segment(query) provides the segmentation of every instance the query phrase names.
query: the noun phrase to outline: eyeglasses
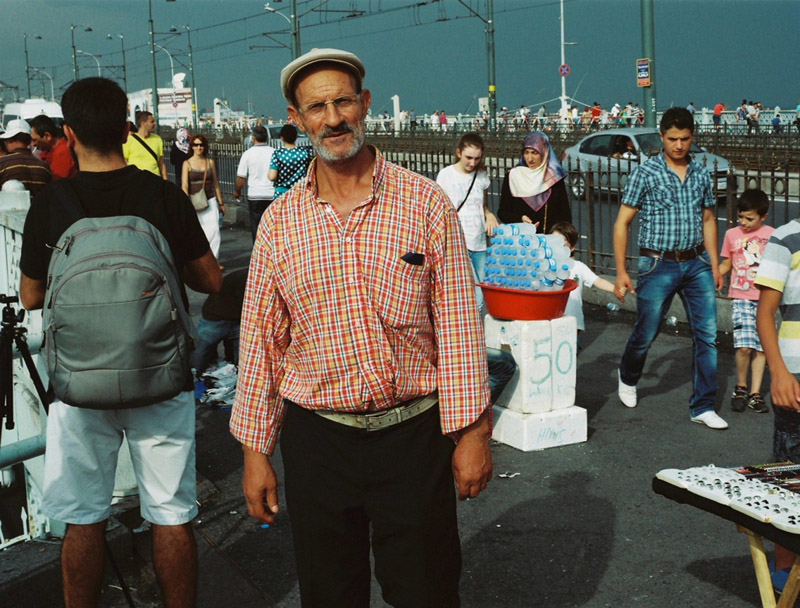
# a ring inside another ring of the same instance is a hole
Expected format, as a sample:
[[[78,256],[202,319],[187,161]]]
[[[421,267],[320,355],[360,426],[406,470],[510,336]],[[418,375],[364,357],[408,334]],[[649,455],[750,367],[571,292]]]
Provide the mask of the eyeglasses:
[[[328,104],[333,105],[338,112],[346,112],[352,109],[356,104],[360,102],[361,97],[361,93],[351,95],[341,96],[333,100],[310,103],[303,108],[298,109],[303,114],[311,118],[318,118],[322,116],[326,113]]]

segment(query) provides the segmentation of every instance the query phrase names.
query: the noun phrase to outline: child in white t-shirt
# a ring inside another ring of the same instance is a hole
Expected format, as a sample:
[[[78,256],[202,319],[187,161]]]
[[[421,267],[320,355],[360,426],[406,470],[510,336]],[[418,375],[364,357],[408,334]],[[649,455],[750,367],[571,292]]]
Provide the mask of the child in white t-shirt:
[[[614,284],[605,279],[599,277],[587,266],[582,262],[575,259],[571,278],[578,282],[578,288],[571,290],[564,315],[574,316],[577,320],[578,340],[578,348],[580,348],[580,335],[585,328],[583,309],[582,292],[583,286],[599,289],[610,293],[614,292]],[[550,232],[562,236],[573,254],[579,238],[577,229],[570,222],[562,221],[553,225]]]

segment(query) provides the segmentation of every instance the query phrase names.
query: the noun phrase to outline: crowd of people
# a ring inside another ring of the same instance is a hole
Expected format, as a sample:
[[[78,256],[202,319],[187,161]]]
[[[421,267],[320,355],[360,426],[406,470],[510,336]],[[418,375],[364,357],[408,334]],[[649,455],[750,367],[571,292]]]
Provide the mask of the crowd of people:
[[[539,232],[560,235],[573,252],[579,236],[572,219],[564,172],[545,133],[536,130],[521,137],[519,162],[504,175],[497,217],[488,209],[484,143],[477,132],[463,135],[455,148],[454,163],[440,171],[435,182],[392,163],[364,139],[371,98],[363,62],[349,51],[316,48],[285,65],[279,81],[293,125],[281,130],[282,150],[268,146],[265,127],[256,125],[237,169],[236,198],[246,187],[254,241],[249,271],[221,276],[219,218],[225,209],[206,137],[178,132],[174,182],[168,179],[162,143],[149,112],[137,113],[135,134],[127,123],[125,93],[109,79],[89,78],[74,82],[63,95],[64,132],[43,118],[12,122],[1,137],[9,154],[0,159],[0,181],[17,180],[34,195],[23,233],[20,298],[26,309],[42,308],[48,288],[47,267],[54,247],[72,220],[60,194],[71,189],[89,218],[136,216],[152,224],[164,237],[182,290],[179,305],[189,310],[184,285],[211,295],[203,312],[205,341],[192,361],[206,367],[221,339],[238,342],[238,383],[229,429],[243,447],[243,491],[250,516],[269,526],[278,515],[278,482],[271,460],[280,444],[302,605],[369,605],[370,550],[385,600],[395,606],[458,606],[461,563],[455,500],[478,498],[492,478],[491,407],[517,367],[508,353],[485,348],[478,283],[484,278],[486,241],[500,222],[535,224]],[[732,411],[768,412],[761,388],[765,361],[771,368],[776,458],[800,459],[800,360],[791,321],[799,291],[797,221],[773,231],[763,225],[770,204],[761,190],[745,190],[738,203],[739,227],[726,233],[720,254],[710,176],[689,154],[695,125],[690,109],[671,108],[660,121],[662,152],[634,168],[624,190],[613,234],[616,275],[613,285],[576,262],[572,276],[582,284],[637,300],[635,324],[617,368],[619,401],[629,409],[639,405],[637,389],[650,347],[676,294],[685,306],[693,341],[689,421],[719,431],[729,426],[714,408],[717,390],[716,295],[730,272],[737,385],[731,399]],[[103,543],[118,450],[125,435],[132,451],[143,517],[153,524],[154,565],[166,606],[194,606],[197,556],[190,523],[196,514],[193,380],[187,366],[172,397],[132,408],[108,395],[104,409],[56,400],[50,406],[42,512],[68,525],[62,549],[63,588],[67,605],[95,605],[102,575]],[[634,286],[626,261],[628,233],[639,216],[638,278]],[[294,146],[298,126],[310,138],[315,155]],[[615,105],[608,117],[618,124],[639,115]],[[581,292],[571,295],[569,310],[583,322]],[[776,548],[775,568],[782,571],[794,556]],[[773,317],[779,305],[788,321],[776,330]],[[542,127],[541,116],[523,112],[520,119]],[[45,159],[35,158],[29,147],[34,141]],[[431,114],[446,129],[447,116]],[[589,130],[596,114],[587,107]]]

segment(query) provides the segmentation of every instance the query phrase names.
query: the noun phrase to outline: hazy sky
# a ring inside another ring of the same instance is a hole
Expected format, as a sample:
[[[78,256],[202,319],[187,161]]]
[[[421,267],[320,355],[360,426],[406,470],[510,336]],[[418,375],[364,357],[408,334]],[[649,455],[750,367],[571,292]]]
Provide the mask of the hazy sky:
[[[414,108],[420,114],[443,108],[449,113],[474,112],[487,87],[486,25],[465,6],[486,17],[486,0],[298,0],[302,51],[331,46],[352,50],[366,63],[366,85],[373,93],[373,114],[391,108],[390,96],[398,94],[403,108]],[[658,109],[694,102],[698,108],[721,101],[734,108],[745,96],[769,107],[793,108],[800,97],[800,0],[655,0],[656,78]],[[173,55],[176,71],[188,72],[187,40],[167,33],[172,26],[190,25],[200,109],[210,107],[214,97],[225,97],[231,106],[246,109],[249,101],[255,114],[285,116],[278,72],[291,58],[287,20],[264,10],[265,0],[151,0],[157,41]],[[97,56],[103,74],[121,81],[121,42],[116,34],[124,34],[129,91],[152,86],[148,38],[148,0],[0,0],[0,82],[19,87],[21,97],[26,96],[24,38],[26,32],[30,64],[54,77],[56,93],[72,80],[70,24],[81,25],[74,30],[76,48]],[[642,56],[640,0],[564,0],[565,40],[579,44],[566,47],[567,93],[582,103],[642,102],[642,91],[636,87],[635,60]],[[537,106],[544,102],[555,112],[561,90],[559,0],[494,0],[497,107]],[[170,87],[170,62],[165,52],[156,52],[159,87]],[[97,65],[92,56],[78,54],[80,76],[97,75]],[[32,94],[49,96],[49,80],[40,76],[32,82]],[[288,16],[290,2],[273,0],[270,5]],[[5,101],[13,99],[13,92],[0,90]]]

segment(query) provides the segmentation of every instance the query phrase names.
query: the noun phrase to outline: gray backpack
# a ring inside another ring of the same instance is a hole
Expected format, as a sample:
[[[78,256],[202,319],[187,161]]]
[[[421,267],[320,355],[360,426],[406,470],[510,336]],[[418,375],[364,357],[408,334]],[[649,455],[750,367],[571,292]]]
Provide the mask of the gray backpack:
[[[113,409],[145,406],[172,398],[183,390],[190,373],[190,356],[194,343],[194,327],[181,299],[180,281],[167,240],[151,223],[137,216],[89,218],[85,214],[69,180],[56,181],[52,186],[74,222],[60,237],[49,264],[43,315],[46,360],[51,384],[59,400],[74,406],[95,409]],[[159,180],[147,180],[143,195],[152,198]]]

